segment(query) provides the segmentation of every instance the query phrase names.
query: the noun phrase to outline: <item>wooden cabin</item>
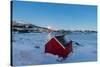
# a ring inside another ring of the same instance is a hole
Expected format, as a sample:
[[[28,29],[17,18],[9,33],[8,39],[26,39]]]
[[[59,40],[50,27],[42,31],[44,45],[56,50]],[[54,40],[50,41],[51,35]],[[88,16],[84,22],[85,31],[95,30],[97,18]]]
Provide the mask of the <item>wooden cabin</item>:
[[[66,58],[72,51],[72,41],[65,42],[67,41],[65,40],[63,35],[61,36],[55,36],[50,39],[45,45],[45,53],[49,53],[54,55],[58,55],[58,57]]]

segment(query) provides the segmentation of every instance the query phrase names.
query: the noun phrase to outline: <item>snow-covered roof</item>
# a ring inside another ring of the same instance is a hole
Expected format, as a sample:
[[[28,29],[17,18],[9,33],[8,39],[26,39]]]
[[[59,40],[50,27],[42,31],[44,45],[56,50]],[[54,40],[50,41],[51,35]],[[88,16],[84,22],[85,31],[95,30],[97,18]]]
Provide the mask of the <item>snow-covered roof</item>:
[[[62,46],[65,50],[66,43],[64,39],[64,36],[56,36],[52,37],[52,38],[48,40],[46,44],[53,38],[61,45],[61,48]]]

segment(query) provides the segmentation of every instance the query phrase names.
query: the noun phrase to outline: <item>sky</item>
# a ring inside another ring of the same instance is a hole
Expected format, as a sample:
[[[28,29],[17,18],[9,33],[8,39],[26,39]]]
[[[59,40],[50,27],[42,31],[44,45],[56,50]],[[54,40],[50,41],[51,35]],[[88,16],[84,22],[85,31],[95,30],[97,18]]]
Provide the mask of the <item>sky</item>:
[[[43,27],[48,27],[49,25],[52,29],[59,30],[57,29],[72,30],[97,30],[97,7],[93,5],[83,5],[67,4],[63,4],[53,3],[49,3],[33,2],[17,1],[13,1],[12,6],[12,20],[18,21],[26,23],[31,23],[35,25]]]

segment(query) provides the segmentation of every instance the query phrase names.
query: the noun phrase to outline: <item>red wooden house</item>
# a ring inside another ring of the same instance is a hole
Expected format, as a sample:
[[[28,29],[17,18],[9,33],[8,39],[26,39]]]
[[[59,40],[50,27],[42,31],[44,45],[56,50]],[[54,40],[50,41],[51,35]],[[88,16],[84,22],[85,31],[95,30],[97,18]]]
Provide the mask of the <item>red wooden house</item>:
[[[51,53],[49,54],[59,55],[57,56],[65,58],[69,55],[68,54],[72,52],[72,41],[70,41],[66,43],[65,38],[64,40],[64,36],[54,36],[56,37],[52,37],[45,45],[45,53]]]

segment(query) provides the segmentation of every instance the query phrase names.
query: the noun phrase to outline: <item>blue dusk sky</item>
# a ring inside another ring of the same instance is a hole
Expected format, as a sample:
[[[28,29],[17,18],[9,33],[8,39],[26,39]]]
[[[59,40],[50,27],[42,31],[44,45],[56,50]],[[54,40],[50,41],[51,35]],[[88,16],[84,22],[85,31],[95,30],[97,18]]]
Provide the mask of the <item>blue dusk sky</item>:
[[[20,1],[13,1],[12,8],[12,20],[21,21],[25,23],[31,23],[38,26],[45,27],[50,26],[54,29],[56,30],[60,29],[69,30],[97,30],[97,7],[92,5],[81,5],[69,4],[65,4],[49,3],[44,3],[36,2]]]

